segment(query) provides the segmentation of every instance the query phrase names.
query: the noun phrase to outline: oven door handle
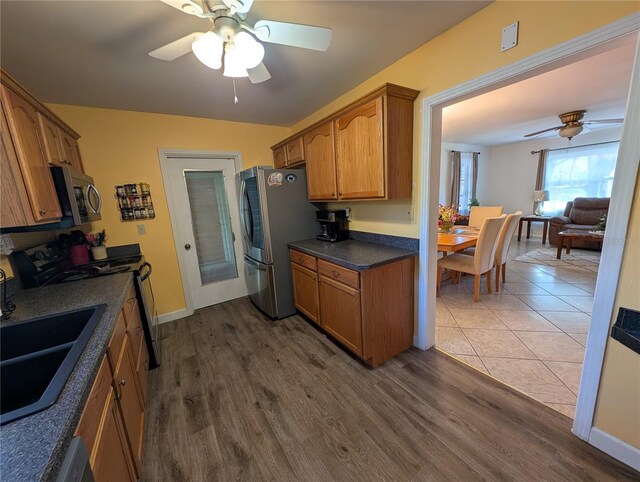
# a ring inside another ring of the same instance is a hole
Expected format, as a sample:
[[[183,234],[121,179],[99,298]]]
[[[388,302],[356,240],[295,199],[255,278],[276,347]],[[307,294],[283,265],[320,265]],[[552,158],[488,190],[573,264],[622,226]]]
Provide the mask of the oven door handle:
[[[147,272],[144,274],[140,274],[140,281],[143,282],[147,280],[150,276],[152,272],[152,266],[147,262],[145,262],[141,268],[141,272],[143,268],[147,268]]]
[[[102,200],[98,190],[91,182],[87,187],[86,198],[87,202],[95,214],[99,214],[101,210],[102,204]],[[90,191],[94,192],[98,202],[98,206],[96,208],[91,201]]]

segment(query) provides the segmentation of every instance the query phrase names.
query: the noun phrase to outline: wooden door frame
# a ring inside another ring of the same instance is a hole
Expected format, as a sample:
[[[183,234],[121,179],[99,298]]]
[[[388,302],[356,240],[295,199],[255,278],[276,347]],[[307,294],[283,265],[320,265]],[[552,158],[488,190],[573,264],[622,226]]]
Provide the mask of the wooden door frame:
[[[418,348],[427,349],[435,345],[435,295],[437,252],[437,214],[440,174],[442,119],[442,109],[447,106],[481,94],[543,73],[596,54],[623,37],[640,31],[640,14],[636,13],[593,31],[570,40],[422,100],[422,123],[420,225],[419,287],[418,296],[418,328],[414,343]],[[639,450],[595,428],[593,422],[598,390],[625,243],[610,243],[603,248],[601,266],[606,265],[608,269],[599,271],[594,300],[594,308],[585,353],[585,359],[573,428],[575,435],[628,464],[639,459]],[[607,224],[607,234],[610,239],[626,239],[628,221],[637,175],[620,175],[624,173],[638,173],[639,143],[632,133],[640,131],[640,120],[637,114],[638,95],[636,91],[634,100],[630,97],[621,143],[611,202],[611,216]],[[636,73],[639,67],[636,49]]]
[[[177,248],[181,243],[179,230],[177,228],[177,223],[178,215],[175,208],[176,204],[174,194],[171,188],[170,173],[170,165],[173,160],[203,159],[208,160],[222,160],[233,159],[237,174],[243,170],[242,153],[234,151],[207,151],[183,149],[174,149],[158,148],[158,154],[171,223],[175,248],[179,264],[179,269],[181,277],[184,298],[186,307],[184,312],[180,312],[180,317],[161,320],[165,323],[174,319],[190,316],[194,313],[194,303],[191,293],[191,287],[186,270],[187,262],[184,251]]]

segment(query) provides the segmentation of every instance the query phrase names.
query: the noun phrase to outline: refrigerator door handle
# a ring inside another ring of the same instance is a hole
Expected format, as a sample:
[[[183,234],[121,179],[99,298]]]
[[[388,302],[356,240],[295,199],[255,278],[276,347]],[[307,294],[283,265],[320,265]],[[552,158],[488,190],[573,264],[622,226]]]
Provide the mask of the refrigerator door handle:
[[[253,222],[252,215],[250,207],[246,201],[248,199],[245,180],[243,179],[241,182],[240,207],[242,214],[241,218],[242,230],[243,236],[247,245],[248,251],[250,251],[253,246],[252,241],[252,235],[249,230],[253,231]]]
[[[257,262],[249,257],[245,256],[245,263],[255,268],[260,271],[267,271],[267,266]]]

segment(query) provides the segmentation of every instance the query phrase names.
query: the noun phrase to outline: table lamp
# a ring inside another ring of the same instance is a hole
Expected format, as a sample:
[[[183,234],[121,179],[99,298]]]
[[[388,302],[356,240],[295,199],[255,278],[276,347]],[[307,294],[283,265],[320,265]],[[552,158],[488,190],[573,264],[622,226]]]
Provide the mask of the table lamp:
[[[541,208],[543,203],[549,200],[549,190],[535,190],[534,192],[533,199],[535,206],[534,214],[537,216],[542,216],[543,213]]]

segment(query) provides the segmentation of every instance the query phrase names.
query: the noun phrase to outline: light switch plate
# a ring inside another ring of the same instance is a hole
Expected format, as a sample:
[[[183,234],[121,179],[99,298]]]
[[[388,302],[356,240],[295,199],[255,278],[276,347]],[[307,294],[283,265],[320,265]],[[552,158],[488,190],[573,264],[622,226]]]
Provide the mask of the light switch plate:
[[[146,229],[144,224],[138,224],[137,226],[136,224],[137,230],[138,235],[145,235],[146,233]]]
[[[518,38],[519,22],[517,21],[502,29],[502,33],[501,52],[503,52],[517,46]]]

